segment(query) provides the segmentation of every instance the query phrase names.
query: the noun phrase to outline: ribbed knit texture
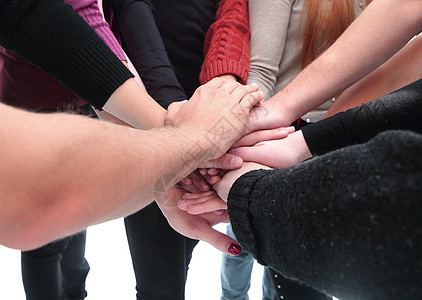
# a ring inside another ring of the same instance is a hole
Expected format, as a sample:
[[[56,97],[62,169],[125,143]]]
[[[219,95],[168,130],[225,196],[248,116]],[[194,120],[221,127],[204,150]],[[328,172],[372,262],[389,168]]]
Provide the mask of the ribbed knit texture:
[[[345,112],[339,113],[331,117],[309,125],[304,127],[302,131],[309,148],[313,155],[320,155],[346,146],[365,142],[367,141],[382,131],[398,129],[407,129],[422,133],[422,79],[380,98],[364,104],[356,108],[350,109]]]
[[[127,61],[126,57],[119,43],[111,32],[108,24],[104,21],[103,16],[99,8],[97,0],[65,0],[65,2],[71,5],[78,13],[94,30],[99,36],[116,55],[121,61]]]
[[[249,41],[250,37],[247,0],[243,0],[225,1],[221,1],[219,10],[216,17],[217,21],[211,26],[206,36],[204,46],[204,54],[205,58],[200,75],[200,81],[202,84],[207,82],[213,78],[221,75],[228,74],[236,75],[242,84],[246,84],[250,65],[250,52]]]
[[[422,299],[422,193],[422,135],[406,131],[392,131],[383,133],[366,143],[344,148],[313,159],[288,169],[264,170],[252,171],[239,178],[232,187],[229,195],[228,208],[233,230],[241,245],[259,261],[270,266],[287,277],[303,282],[340,299],[390,300],[403,299]]]
[[[54,77],[80,97],[98,108],[102,107],[110,96],[120,85],[133,76],[84,20],[69,6],[60,1],[50,0],[40,0],[14,1],[0,0],[0,44],[8,49],[14,50],[29,61]]]

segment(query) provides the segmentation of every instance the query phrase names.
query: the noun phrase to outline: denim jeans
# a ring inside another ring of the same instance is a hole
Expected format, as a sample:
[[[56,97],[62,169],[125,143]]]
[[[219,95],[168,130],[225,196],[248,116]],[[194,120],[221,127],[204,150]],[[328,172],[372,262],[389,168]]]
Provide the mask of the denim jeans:
[[[221,300],[249,300],[248,293],[251,282],[251,274],[254,262],[254,259],[247,252],[242,250],[239,256],[230,256],[226,254],[223,254],[221,270],[221,279],[222,291]],[[264,273],[262,282],[263,300],[274,300],[276,293],[271,278],[271,276],[267,268],[264,268]],[[236,239],[234,235],[230,223],[227,227],[227,234],[232,238]]]
[[[83,300],[87,295],[85,288],[85,281],[90,268],[84,256],[85,252],[86,238],[86,230],[74,235],[61,239],[34,250],[21,252],[21,258],[22,278],[27,300]]]

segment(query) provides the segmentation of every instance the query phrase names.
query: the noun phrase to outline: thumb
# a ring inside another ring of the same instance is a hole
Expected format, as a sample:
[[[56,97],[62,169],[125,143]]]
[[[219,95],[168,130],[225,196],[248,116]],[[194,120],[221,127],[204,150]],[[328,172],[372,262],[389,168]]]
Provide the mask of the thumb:
[[[256,161],[260,153],[260,149],[257,147],[252,147],[241,147],[235,148],[230,150],[229,153],[239,157],[244,161]]]
[[[241,167],[243,162],[241,158],[233,154],[225,154],[217,158],[204,163],[199,166],[199,168],[206,168],[225,169],[230,170],[237,169]]]

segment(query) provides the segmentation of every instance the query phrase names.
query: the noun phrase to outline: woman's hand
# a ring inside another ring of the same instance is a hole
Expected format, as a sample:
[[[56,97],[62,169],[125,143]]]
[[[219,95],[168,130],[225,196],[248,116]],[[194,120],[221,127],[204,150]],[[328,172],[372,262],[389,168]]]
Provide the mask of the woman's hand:
[[[211,227],[221,222],[228,222],[228,216],[226,211],[222,214],[207,213],[199,215],[192,215],[178,208],[177,203],[182,197],[183,191],[176,187],[172,187],[167,192],[157,195],[156,201],[172,228],[181,234],[190,238],[202,240],[207,242],[226,254],[233,255],[238,255],[242,249],[233,239]]]
[[[287,137],[283,139],[261,142],[251,147],[241,147],[230,150],[229,153],[234,154],[240,157],[245,161],[254,162],[275,168],[286,168],[301,162],[312,157],[312,156],[301,131],[298,131],[291,134]]]
[[[227,199],[229,191],[236,180],[242,175],[252,170],[261,169],[270,169],[269,167],[254,163],[244,163],[242,168],[228,172],[213,186],[214,190],[201,193],[185,193],[182,199],[179,199],[177,206],[182,210],[184,210],[193,215],[201,214],[211,212],[220,212],[227,209]]]

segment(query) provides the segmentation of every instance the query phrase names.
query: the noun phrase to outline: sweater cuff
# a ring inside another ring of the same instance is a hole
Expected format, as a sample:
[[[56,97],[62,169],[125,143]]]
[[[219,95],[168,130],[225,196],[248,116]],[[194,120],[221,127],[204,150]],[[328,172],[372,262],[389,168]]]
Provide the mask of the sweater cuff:
[[[231,225],[236,238],[242,247],[256,259],[257,259],[259,263],[262,263],[259,258],[259,251],[256,234],[253,226],[249,210],[250,206],[250,197],[254,188],[254,186],[261,177],[265,174],[266,170],[253,170],[243,175],[237,179],[230,190],[228,197],[228,211]]]
[[[77,54],[73,55],[72,59],[66,60],[70,62],[66,65],[67,73],[62,80],[66,82],[68,87],[74,91],[83,91],[78,96],[95,106],[97,109],[101,109],[116,89],[126,81],[134,76],[116,57],[109,48],[103,47],[100,43],[92,42],[78,49]],[[101,63],[98,63],[99,56],[101,59]],[[74,74],[79,74],[79,76],[74,76]]]
[[[212,79],[219,76],[228,74],[236,76],[241,84],[246,84],[248,76],[249,69],[249,65],[244,64],[236,60],[219,60],[212,62],[203,64],[199,79],[201,84],[205,84]]]

